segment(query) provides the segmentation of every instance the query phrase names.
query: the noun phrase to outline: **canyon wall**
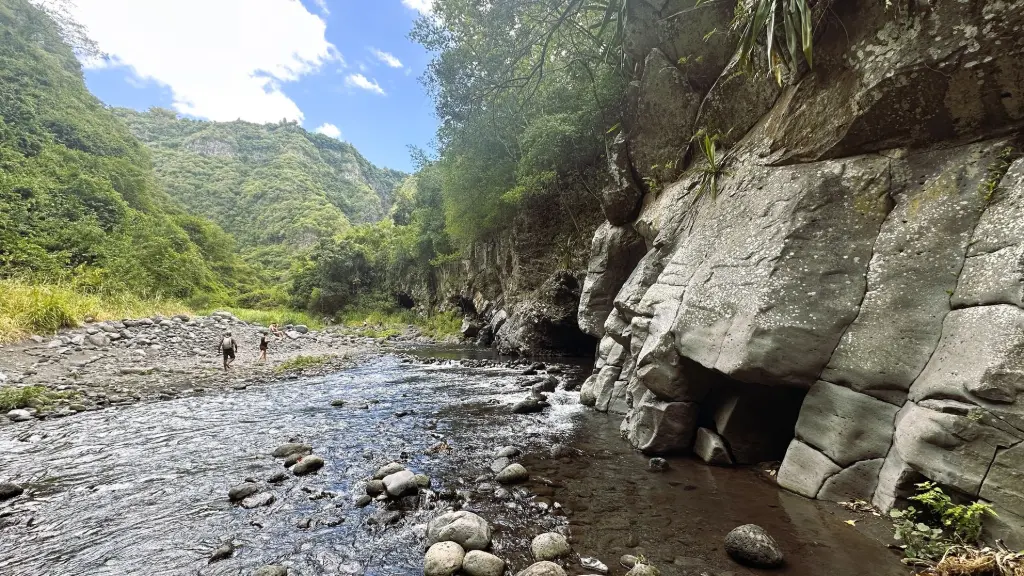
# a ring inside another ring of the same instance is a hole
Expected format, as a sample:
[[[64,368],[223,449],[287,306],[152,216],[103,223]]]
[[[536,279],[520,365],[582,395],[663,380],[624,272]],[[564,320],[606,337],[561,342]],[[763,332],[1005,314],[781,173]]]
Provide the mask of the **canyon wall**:
[[[755,62],[755,74],[743,74],[730,28],[732,5],[664,0],[633,2],[626,47],[640,66],[629,96],[628,114],[609,160],[611,183],[602,195],[606,222],[595,232],[578,314],[579,327],[599,341],[596,370],[583,387],[582,402],[621,416],[623,437],[649,454],[694,452],[711,463],[752,463],[781,459],[778,484],[803,496],[837,501],[864,499],[886,510],[913,492],[915,483],[929,478],[960,496],[992,502],[999,516],[991,528],[1023,547],[1024,505],[1024,190],[1024,0],[886,3],[879,0],[818,1],[813,67],[780,86]],[[701,130],[719,136],[720,169],[712,169],[690,139]]]

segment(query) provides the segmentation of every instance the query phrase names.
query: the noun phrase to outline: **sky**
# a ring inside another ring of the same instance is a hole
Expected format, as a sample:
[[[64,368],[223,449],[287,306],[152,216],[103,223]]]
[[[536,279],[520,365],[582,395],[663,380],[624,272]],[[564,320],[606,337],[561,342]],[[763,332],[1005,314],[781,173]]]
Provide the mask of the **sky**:
[[[88,88],[107,105],[145,110],[153,106],[168,108],[186,116],[217,121],[244,120],[259,123],[295,120],[307,129],[350,142],[368,159],[379,166],[412,171],[408,145],[429,148],[437,126],[432,104],[419,80],[431,56],[407,37],[416,18],[429,12],[430,0],[72,0],[70,11],[106,55],[105,59],[84,62]]]

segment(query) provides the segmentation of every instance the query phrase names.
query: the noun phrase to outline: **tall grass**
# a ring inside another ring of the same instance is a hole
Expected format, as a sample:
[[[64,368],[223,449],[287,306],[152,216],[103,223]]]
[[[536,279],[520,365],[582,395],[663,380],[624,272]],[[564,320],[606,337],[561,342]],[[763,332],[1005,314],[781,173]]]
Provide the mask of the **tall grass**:
[[[34,334],[51,334],[61,329],[79,326],[88,315],[98,320],[119,319],[160,314],[167,316],[190,312],[186,304],[173,300],[141,297],[127,293],[92,293],[83,291],[68,284],[55,283],[49,284],[31,283],[16,279],[0,279],[0,342],[6,343],[26,338]]]
[[[231,307],[216,307],[202,310],[202,314],[207,315],[215,311],[226,311],[233,314],[242,321],[267,326],[274,324],[281,326],[290,324],[295,325],[305,325],[311,329],[319,329],[324,327],[324,321],[306,312],[283,308],[265,310]]]
[[[456,312],[437,313],[431,316],[423,316],[411,310],[388,310],[359,308],[342,311],[338,316],[340,323],[347,327],[361,329],[364,334],[376,337],[384,337],[400,334],[407,326],[412,325],[419,328],[425,335],[439,339],[460,333],[462,319]]]

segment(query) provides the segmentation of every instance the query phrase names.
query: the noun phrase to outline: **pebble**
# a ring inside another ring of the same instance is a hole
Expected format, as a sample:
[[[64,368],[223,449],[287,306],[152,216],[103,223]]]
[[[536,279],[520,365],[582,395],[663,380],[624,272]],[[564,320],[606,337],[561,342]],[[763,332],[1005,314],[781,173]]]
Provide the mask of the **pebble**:
[[[310,474],[317,471],[324,466],[325,462],[320,456],[311,455],[302,458],[299,462],[294,465],[292,469],[293,474],[300,476]]]

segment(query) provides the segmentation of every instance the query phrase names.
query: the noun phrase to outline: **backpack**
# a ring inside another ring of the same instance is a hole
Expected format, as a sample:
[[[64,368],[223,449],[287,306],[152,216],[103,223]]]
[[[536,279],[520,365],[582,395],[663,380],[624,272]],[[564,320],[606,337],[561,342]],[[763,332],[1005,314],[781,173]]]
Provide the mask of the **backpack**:
[[[229,337],[225,337],[222,341],[221,346],[222,350],[232,350],[234,347],[234,343],[233,338]]]

